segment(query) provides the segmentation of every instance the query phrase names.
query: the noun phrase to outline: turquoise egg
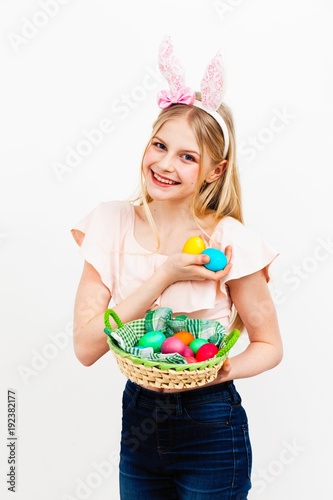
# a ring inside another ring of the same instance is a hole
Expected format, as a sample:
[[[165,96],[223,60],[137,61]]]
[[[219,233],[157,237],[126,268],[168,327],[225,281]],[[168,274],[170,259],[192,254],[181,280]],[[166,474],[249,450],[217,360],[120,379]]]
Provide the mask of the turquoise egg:
[[[207,248],[201,253],[207,255],[210,257],[210,261],[206,264],[204,264],[205,267],[210,270],[216,272],[224,269],[228,263],[226,255],[220,250],[213,248]]]
[[[154,352],[160,352],[162,343],[166,340],[166,336],[164,335],[162,331],[149,331],[140,338],[138,344],[139,347],[149,347],[153,348]]]
[[[191,348],[195,355],[196,353],[201,346],[208,343],[208,340],[207,340],[203,338],[196,338],[189,344],[190,350]]]

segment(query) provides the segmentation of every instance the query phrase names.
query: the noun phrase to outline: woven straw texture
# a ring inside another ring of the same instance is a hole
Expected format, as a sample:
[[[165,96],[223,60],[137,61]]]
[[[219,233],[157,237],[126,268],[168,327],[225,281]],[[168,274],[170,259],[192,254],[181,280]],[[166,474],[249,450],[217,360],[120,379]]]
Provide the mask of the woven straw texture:
[[[154,360],[144,359],[126,352],[118,346],[110,335],[110,331],[107,327],[104,331],[108,334],[107,340],[109,347],[113,354],[120,370],[131,381],[147,388],[151,387],[169,389],[186,389],[199,387],[216,379],[218,373],[227,357],[230,350],[237,341],[240,334],[239,330],[234,330],[225,336],[222,347],[214,358],[201,362],[190,364],[177,364]],[[111,314],[120,328],[122,325],[121,321],[113,311],[107,310],[106,315]]]

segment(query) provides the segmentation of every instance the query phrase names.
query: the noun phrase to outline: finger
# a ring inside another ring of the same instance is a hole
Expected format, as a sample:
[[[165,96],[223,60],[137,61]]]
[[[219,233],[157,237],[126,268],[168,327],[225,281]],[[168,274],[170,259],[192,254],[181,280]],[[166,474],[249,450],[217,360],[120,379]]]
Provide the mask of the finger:
[[[222,367],[224,371],[228,373],[230,371],[231,367],[230,359],[229,358],[225,358],[227,359],[225,360]]]
[[[228,262],[231,260],[232,254],[232,248],[229,244],[225,249],[225,252],[224,252],[227,258]]]
[[[181,253],[180,255],[179,253],[179,258],[184,265],[201,265],[206,264],[210,261],[210,257],[208,255],[204,254],[195,254]]]
[[[222,270],[221,271],[213,272],[213,274],[211,277],[214,281],[218,281],[225,277],[230,271],[232,267],[232,263],[230,262],[229,262],[226,267]]]
[[[221,381],[226,381],[226,379],[228,379],[230,374],[231,366],[229,359],[227,358],[224,362],[218,373],[218,375],[221,379]]]
[[[210,258],[209,255],[205,254],[198,254],[196,255],[192,255],[193,259],[192,263],[198,265],[202,265],[206,264],[210,262]]]
[[[224,363],[219,371],[219,375],[223,378],[225,378],[229,375],[231,368],[231,364],[229,358],[227,358],[224,362]]]

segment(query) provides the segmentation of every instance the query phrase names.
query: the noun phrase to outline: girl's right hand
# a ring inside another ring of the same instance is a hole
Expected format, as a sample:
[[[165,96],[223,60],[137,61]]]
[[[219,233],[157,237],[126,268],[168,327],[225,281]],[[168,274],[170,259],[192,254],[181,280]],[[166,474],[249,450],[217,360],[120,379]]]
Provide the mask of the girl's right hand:
[[[232,266],[231,259],[232,251],[231,246],[227,246],[225,252],[228,262],[227,266],[223,270],[215,272],[207,269],[204,265],[210,261],[209,256],[205,254],[197,254],[179,253],[169,256],[167,260],[162,264],[158,270],[159,272],[163,273],[163,279],[167,281],[168,286],[175,282],[192,280],[197,281],[203,281],[207,279],[218,281],[228,274]]]

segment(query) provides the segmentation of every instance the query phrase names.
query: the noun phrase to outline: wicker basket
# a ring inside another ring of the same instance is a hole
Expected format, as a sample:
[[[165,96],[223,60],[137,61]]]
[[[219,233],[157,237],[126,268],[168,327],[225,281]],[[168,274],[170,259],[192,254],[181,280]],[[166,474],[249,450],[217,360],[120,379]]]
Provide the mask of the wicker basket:
[[[113,354],[120,370],[127,378],[141,386],[158,388],[173,389],[179,389],[196,388],[213,381],[217,375],[227,357],[230,350],[238,340],[240,334],[239,330],[232,330],[224,339],[223,346],[218,352],[214,358],[202,362],[187,364],[178,364],[141,358],[128,353],[118,346],[110,335],[111,329],[107,314],[104,319],[106,327],[104,331],[108,335],[107,340],[109,347]],[[124,326],[117,315],[113,312],[112,316],[119,327]]]

